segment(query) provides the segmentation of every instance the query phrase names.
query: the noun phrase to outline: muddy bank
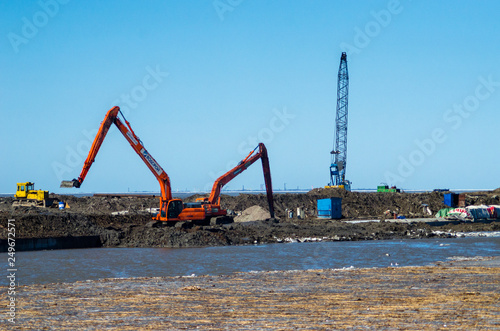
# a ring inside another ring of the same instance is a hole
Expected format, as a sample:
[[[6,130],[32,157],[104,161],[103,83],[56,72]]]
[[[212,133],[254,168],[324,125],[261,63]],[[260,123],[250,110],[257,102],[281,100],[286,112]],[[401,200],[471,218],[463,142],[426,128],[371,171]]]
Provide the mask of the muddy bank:
[[[15,217],[17,238],[72,238],[81,247],[81,241],[77,241],[78,238],[87,237],[93,239],[91,247],[185,247],[252,244],[257,243],[273,243],[297,241],[336,240],[371,240],[409,238],[450,237],[452,232],[492,231],[500,231],[500,222],[484,223],[449,224],[438,226],[431,226],[422,222],[414,223],[375,222],[352,224],[341,221],[313,219],[309,220],[259,221],[212,226],[194,226],[190,228],[168,226],[164,223],[151,221],[149,215],[116,215],[82,215],[69,213],[62,215],[28,215]],[[1,230],[5,233],[5,223],[3,219]],[[41,247],[38,249],[49,249],[52,247]],[[97,244],[95,238],[99,238]]]
[[[342,217],[348,219],[383,219],[387,217],[387,211],[396,213],[407,218],[415,218],[430,217],[423,205],[429,208],[433,216],[438,210],[446,207],[443,202],[445,195],[441,192],[411,193],[381,193],[351,192],[333,189],[316,189],[304,194],[281,193],[274,194],[276,217],[285,218],[287,209],[294,210],[298,207],[303,208],[305,212],[305,218],[316,218],[317,214],[316,201],[323,198],[336,197],[342,198]],[[100,214],[110,214],[114,212],[126,212],[132,215],[140,214],[149,208],[157,208],[159,204],[158,197],[146,196],[107,196],[79,197],[51,194],[51,197],[65,202],[69,208],[65,212],[91,215]],[[237,213],[256,205],[268,209],[266,198],[264,194],[241,194],[237,196],[222,195],[221,202],[222,207]],[[15,208],[11,206],[14,198],[0,198],[0,216],[5,217],[10,215],[23,214],[56,213],[58,208],[43,209],[19,207]],[[465,198],[466,205],[500,205],[500,188],[493,191],[466,193]],[[182,200],[186,202],[192,202],[203,195],[194,195]]]
[[[275,203],[278,219],[272,220],[262,220],[213,226],[205,226],[182,224],[172,226],[165,223],[152,221],[148,209],[157,207],[159,199],[150,197],[89,197],[59,196],[59,200],[64,200],[69,208],[61,211],[56,208],[11,207],[12,198],[0,198],[0,239],[7,238],[7,219],[15,219],[17,239],[26,238],[70,238],[83,237],[98,238],[98,245],[105,247],[182,247],[249,244],[313,240],[367,240],[442,237],[454,232],[489,231],[500,231],[499,221],[488,223],[464,223],[456,224],[446,223],[442,225],[432,226],[423,222],[413,223],[395,223],[384,221],[389,210],[408,217],[430,217],[421,206],[426,204],[434,212],[443,207],[443,194],[438,192],[413,194],[399,193],[362,193],[323,189],[312,191],[306,194],[275,194]],[[223,207],[236,213],[240,213],[249,207],[256,206],[267,208],[267,202],[264,195],[243,194],[235,197],[225,195],[222,200]],[[333,196],[342,197],[343,220],[325,220],[316,218],[316,200]],[[500,204],[498,190],[490,192],[477,193],[467,196],[468,201],[480,204]],[[294,209],[301,206],[305,211],[305,219],[287,219],[285,213],[286,209]],[[344,221],[358,219],[376,219],[382,221],[353,224]],[[192,196],[184,201],[193,201],[197,196]]]
[[[498,311],[500,307],[498,258],[472,258],[473,264],[446,262],[439,266],[362,269],[255,272],[216,276],[137,278],[127,279],[107,279],[70,283],[21,286],[16,291],[16,324],[8,324],[6,314],[1,322],[13,329],[97,329],[214,330],[287,330],[292,328],[308,330],[366,329],[375,330],[427,330],[448,329],[459,330],[498,329],[500,322]]]

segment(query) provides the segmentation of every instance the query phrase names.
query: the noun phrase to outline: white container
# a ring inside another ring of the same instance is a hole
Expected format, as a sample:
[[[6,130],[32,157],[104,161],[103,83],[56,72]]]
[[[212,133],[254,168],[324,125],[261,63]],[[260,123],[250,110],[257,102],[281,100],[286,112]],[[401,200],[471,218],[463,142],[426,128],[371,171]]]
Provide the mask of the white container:
[[[297,217],[300,219],[304,219],[304,212],[302,208],[300,207],[298,207],[297,210]]]

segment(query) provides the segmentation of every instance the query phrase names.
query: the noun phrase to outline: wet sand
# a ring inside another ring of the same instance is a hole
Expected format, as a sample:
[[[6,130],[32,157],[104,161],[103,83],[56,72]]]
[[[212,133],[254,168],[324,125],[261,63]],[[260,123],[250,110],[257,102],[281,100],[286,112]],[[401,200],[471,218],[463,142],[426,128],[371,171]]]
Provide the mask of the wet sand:
[[[116,279],[57,284],[23,286],[18,288],[16,324],[11,329],[50,329],[75,330],[79,329],[154,330],[322,330],[345,329],[392,330],[411,329],[500,330],[500,258],[477,258],[437,263],[433,266],[367,269],[321,270],[236,273],[232,275],[180,277]],[[10,327],[4,314],[1,324]]]

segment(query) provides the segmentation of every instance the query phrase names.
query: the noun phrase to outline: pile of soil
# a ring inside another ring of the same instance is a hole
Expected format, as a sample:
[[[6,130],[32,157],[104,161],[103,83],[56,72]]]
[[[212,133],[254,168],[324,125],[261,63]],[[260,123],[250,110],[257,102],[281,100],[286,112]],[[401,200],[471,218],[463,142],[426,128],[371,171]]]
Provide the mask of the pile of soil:
[[[203,226],[183,223],[157,222],[151,220],[150,208],[157,208],[159,204],[158,197],[102,197],[53,196],[58,200],[66,202],[68,208],[62,211],[56,208],[12,207],[13,198],[0,198],[0,239],[7,239],[7,219],[15,219],[16,238],[48,238],[98,236],[103,247],[181,247],[248,244],[315,240],[364,240],[414,238],[423,238],[450,235],[435,232],[500,231],[500,222],[448,224],[433,227],[423,222],[413,223],[395,223],[383,221],[393,212],[411,218],[429,217],[422,205],[428,206],[433,214],[445,206],[443,202],[443,193],[438,192],[420,193],[364,193],[330,189],[316,189],[304,194],[274,194],[277,219],[265,219],[269,213],[265,194],[242,194],[238,196],[222,196],[222,207],[240,215],[245,210],[250,211],[250,215],[240,216],[246,222],[209,226]],[[343,220],[326,220],[317,218],[316,200],[330,197],[341,197]],[[479,192],[466,195],[466,204],[500,204],[500,189],[489,192]],[[305,219],[286,218],[286,210],[295,210],[300,206],[305,212]],[[378,219],[380,223],[370,222],[353,224],[342,221],[355,219]],[[193,201],[200,196],[192,196],[183,200],[187,202]],[[121,211],[129,211],[125,214],[112,215]]]
[[[268,219],[271,217],[269,211],[268,211],[263,208],[259,206],[255,205],[246,209],[239,215],[235,217],[234,218],[234,222],[245,222],[263,220]]]

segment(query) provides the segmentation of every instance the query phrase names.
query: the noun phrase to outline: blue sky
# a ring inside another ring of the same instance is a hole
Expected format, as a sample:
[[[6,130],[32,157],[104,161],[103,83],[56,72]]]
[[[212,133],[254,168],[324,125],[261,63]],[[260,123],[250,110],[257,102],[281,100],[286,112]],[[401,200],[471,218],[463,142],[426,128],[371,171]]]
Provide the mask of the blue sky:
[[[347,176],[355,188],[374,188],[383,182],[407,189],[494,189],[500,186],[499,162],[500,48],[499,1],[259,1],[240,0],[172,1],[92,1],[44,0],[37,1],[4,1],[0,3],[0,85],[1,137],[0,193],[14,192],[17,181],[34,181],[37,187],[60,193],[86,192],[157,191],[158,183],[116,128],[112,127],[80,191],[59,189],[60,180],[78,177],[94,134],[108,109],[120,105],[136,134],[170,176],[173,191],[210,189],[213,181],[262,141],[268,149],[275,189],[323,187],[329,180],[330,152],[333,146],[338,68],[341,52],[346,50],[350,77]],[[260,165],[256,164],[226,186],[230,189],[259,189],[264,182]]]

